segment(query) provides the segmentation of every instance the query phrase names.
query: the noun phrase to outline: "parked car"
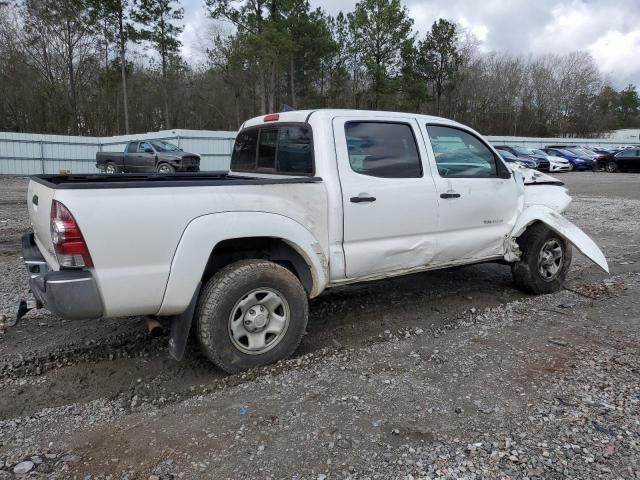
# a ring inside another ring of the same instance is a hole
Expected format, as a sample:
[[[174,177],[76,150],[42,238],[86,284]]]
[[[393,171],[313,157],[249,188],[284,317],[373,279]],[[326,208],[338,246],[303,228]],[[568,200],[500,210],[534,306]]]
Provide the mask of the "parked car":
[[[624,149],[609,157],[605,161],[602,169],[610,173],[621,172],[625,172],[631,170],[640,170],[640,149]]]
[[[536,163],[536,169],[545,171],[549,170],[549,162],[546,157],[546,155],[537,154],[531,149],[519,146],[500,145],[494,147],[499,150],[508,151],[514,155],[521,158],[528,158],[532,160]]]
[[[610,154],[611,153],[610,149],[606,149],[601,147],[593,146],[584,146],[581,148],[589,150],[597,154],[606,155]]]
[[[498,150],[498,153],[505,162],[515,164],[527,168],[535,169],[537,167],[537,163],[531,159],[518,157],[514,155],[508,150]]]
[[[549,172],[562,172],[571,171],[572,167],[569,161],[561,157],[546,154],[545,152],[539,149],[533,149],[534,152],[540,155],[544,155],[549,162]]]
[[[107,174],[124,173],[148,173],[155,172],[159,173],[186,172],[198,172],[200,165],[200,155],[185,152],[178,147],[168,142],[160,140],[137,141],[130,141],[123,152],[97,152],[96,157],[96,167]]]
[[[592,168],[592,160],[584,155],[580,155],[576,153],[564,148],[551,146],[552,147],[547,146],[547,147],[540,149],[548,155],[556,156],[568,160],[572,166],[572,170],[584,170]]]
[[[23,236],[23,251],[32,297],[21,305],[43,306],[68,320],[148,315],[166,317],[171,323],[170,353],[181,359],[191,330],[208,358],[228,373],[277,362],[295,352],[307,327],[308,301],[329,288],[429,270],[486,262],[509,263],[516,286],[537,294],[561,290],[571,263],[571,244],[608,272],[606,259],[596,244],[583,232],[561,215],[571,200],[561,181],[531,169],[511,170],[480,134],[462,124],[442,118],[404,113],[349,110],[290,111],[253,118],[243,124],[234,144],[230,172],[192,175],[38,175],[31,178],[26,201],[33,232]]]

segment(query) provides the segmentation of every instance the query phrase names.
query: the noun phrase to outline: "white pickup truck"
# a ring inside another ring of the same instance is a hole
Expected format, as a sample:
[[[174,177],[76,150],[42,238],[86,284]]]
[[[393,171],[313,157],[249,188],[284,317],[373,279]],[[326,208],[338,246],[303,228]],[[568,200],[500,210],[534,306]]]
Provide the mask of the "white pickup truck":
[[[448,119],[413,114],[349,110],[315,110],[272,114],[245,121],[237,135],[229,172],[206,174],[33,176],[28,187],[28,206],[33,232],[23,238],[24,259],[30,276],[31,303],[70,319],[147,315],[172,318],[170,351],[180,359],[193,321],[195,334],[206,355],[222,370],[234,372],[278,361],[294,353],[306,329],[309,299],[334,286],[480,262],[510,263],[516,285],[536,294],[559,290],[570,266],[572,244],[603,269],[609,270],[602,252],[588,236],[560,215],[571,201],[561,183],[549,176],[525,169],[510,169],[479,133]]]

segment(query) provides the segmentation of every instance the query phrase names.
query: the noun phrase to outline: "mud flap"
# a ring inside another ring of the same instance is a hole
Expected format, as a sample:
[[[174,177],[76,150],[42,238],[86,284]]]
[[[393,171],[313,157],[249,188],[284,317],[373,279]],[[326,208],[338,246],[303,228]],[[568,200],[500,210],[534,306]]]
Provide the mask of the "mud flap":
[[[603,253],[594,241],[578,227],[572,223],[556,211],[548,207],[541,205],[534,205],[525,209],[518,219],[509,238],[516,238],[522,234],[529,225],[537,221],[541,221],[554,231],[572,244],[584,255],[609,274],[609,269],[607,261]],[[514,259],[509,258],[509,251],[504,258],[509,261]]]
[[[169,343],[169,353],[175,360],[180,361],[183,359],[186,348],[199,294],[201,288],[201,284],[199,282],[189,305],[185,311],[180,315],[173,316],[171,323],[171,329]]]

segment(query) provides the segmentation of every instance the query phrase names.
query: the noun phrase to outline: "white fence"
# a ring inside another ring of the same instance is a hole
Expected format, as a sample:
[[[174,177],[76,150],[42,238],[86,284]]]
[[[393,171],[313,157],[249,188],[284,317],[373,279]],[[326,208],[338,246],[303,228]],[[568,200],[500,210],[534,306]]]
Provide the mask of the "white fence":
[[[29,175],[45,173],[54,174],[62,170],[69,170],[74,173],[98,173],[95,164],[95,153],[102,151],[123,151],[128,141],[144,139],[162,139],[170,141],[186,151],[199,154],[202,158],[201,167],[202,171],[227,170],[236,132],[189,130],[170,130],[142,134],[108,137],[86,137],[12,133],[0,133],[0,175]],[[607,139],[541,138],[519,137],[502,137],[490,136],[486,138],[493,144],[509,144],[537,148],[553,144],[574,144],[600,146],[605,148],[625,145],[627,142]]]

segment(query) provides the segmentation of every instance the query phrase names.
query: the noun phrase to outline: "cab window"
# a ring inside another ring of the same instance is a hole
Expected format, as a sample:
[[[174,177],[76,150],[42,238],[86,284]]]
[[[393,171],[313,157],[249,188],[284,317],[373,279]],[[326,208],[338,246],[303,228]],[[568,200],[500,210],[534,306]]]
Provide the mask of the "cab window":
[[[479,139],[466,131],[453,127],[437,125],[427,125],[427,130],[433,150],[439,175],[444,178],[489,178],[497,176],[497,168],[496,159],[492,151]]]
[[[415,138],[411,126],[404,123],[359,121],[345,123],[345,130],[350,166],[354,172],[364,175],[386,178],[417,178],[422,177],[421,163]]]
[[[138,153],[145,153],[147,149],[151,149],[152,148],[149,142],[142,142],[139,144]]]
[[[235,142],[231,160],[231,170],[241,172],[265,172],[289,175],[314,175],[314,160],[311,128],[307,125],[291,124],[280,124],[276,126],[255,127],[244,130],[239,133]]]

